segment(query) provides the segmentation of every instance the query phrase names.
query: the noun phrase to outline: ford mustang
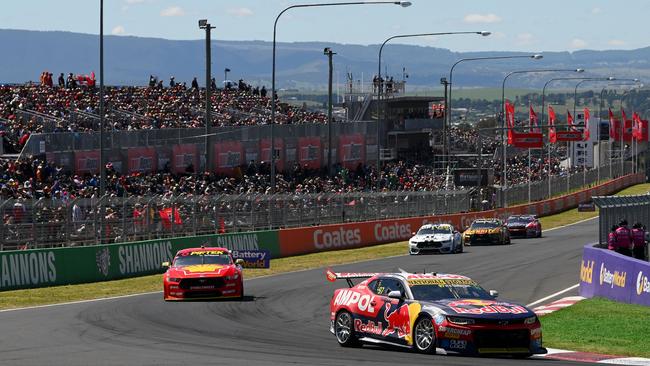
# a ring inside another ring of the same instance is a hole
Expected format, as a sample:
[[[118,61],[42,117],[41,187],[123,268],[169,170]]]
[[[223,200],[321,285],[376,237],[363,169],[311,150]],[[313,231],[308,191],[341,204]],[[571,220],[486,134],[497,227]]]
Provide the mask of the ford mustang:
[[[463,247],[462,238],[459,232],[454,229],[452,225],[446,224],[426,224],[419,229],[409,241],[409,254],[413,255],[427,252],[450,253],[458,253],[463,252]]]
[[[161,265],[168,268],[163,276],[164,300],[206,299],[211,298],[243,298],[244,292],[242,272],[243,259],[234,260],[227,248],[202,248],[191,248],[180,250],[176,255],[171,264],[167,261]]]
[[[465,245],[480,244],[510,244],[511,241],[509,233],[503,222],[499,219],[478,219],[473,221],[469,228],[463,233],[463,241]]]
[[[511,215],[506,221],[506,225],[508,229],[510,236],[514,236],[533,237],[538,238],[542,236],[542,226],[540,222],[535,215]]]
[[[335,290],[330,303],[330,329],[341,346],[348,347],[371,343],[407,347],[422,353],[454,353],[474,355],[498,354],[524,358],[536,354],[546,353],[546,349],[542,347],[542,331],[540,322],[534,313],[524,306],[496,299],[496,291],[486,291],[470,278],[459,275],[431,273],[417,274],[404,272],[396,273],[335,273],[328,269],[326,278],[332,282],[341,279],[346,279],[350,288]],[[352,279],[364,278],[359,284],[353,286]]]

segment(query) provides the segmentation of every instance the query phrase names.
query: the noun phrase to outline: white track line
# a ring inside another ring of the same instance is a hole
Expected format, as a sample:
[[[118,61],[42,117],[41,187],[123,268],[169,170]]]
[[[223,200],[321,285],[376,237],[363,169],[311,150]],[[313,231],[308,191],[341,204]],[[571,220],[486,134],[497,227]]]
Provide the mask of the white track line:
[[[101,301],[125,298],[161,293],[163,291],[157,291],[153,292],[149,292],[125,295],[92,299],[58,303],[9,309],[0,310],[0,313],[13,311],[35,309],[67,305],[89,303]],[[271,277],[310,271],[319,268],[310,268],[308,269],[304,269],[293,271],[274,274],[263,276],[255,277],[245,280],[249,281]],[[347,265],[392,258],[405,256],[407,255],[395,255],[386,257],[371,259],[348,263],[338,264],[336,265]],[[540,302],[559,295],[578,286],[577,284],[570,288],[566,289],[530,304],[526,306],[531,306]],[[583,220],[573,223],[557,227],[544,230],[545,231],[550,231],[578,224],[597,218],[596,217]],[[320,267],[324,269],[328,267]]]
[[[535,305],[543,302],[553,298],[579,287],[579,284],[574,285],[562,290],[543,298],[526,305],[527,307],[531,307]]]

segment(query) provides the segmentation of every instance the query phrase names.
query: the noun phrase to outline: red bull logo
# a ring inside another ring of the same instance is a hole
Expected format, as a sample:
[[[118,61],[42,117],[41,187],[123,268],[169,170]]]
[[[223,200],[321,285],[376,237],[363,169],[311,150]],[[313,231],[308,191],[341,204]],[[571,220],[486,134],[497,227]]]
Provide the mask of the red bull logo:
[[[469,300],[456,301],[449,303],[450,308],[458,314],[495,314],[499,313],[506,314],[523,314],[529,312],[523,307],[518,305],[514,305],[506,303],[499,303],[490,300],[468,299]]]
[[[396,332],[399,338],[403,338],[410,333],[410,324],[411,326],[409,311],[409,306],[405,304],[396,309],[391,312],[389,311],[392,307],[392,303],[387,303],[385,309],[384,316],[386,320],[387,325],[382,334],[385,337],[392,334]]]

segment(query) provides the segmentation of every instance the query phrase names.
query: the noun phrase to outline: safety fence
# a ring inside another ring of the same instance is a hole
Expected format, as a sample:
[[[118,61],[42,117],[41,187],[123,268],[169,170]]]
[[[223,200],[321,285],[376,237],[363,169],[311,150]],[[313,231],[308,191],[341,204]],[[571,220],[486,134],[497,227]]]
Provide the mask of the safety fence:
[[[100,199],[79,198],[70,200],[21,200],[11,199],[0,203],[0,215],[5,218],[0,224],[0,250],[5,250],[68,246],[78,246],[184,236],[308,226],[451,213],[469,210],[469,191],[405,192],[393,192],[375,193],[275,194],[210,195],[198,196],[104,197]]]
[[[423,224],[441,222],[450,223],[460,229],[466,228],[474,219],[488,217],[507,217],[513,214],[536,214],[542,216],[559,212],[575,207],[582,202],[589,201],[592,195],[602,195],[609,194],[628,186],[643,181],[643,175],[628,175],[582,191],[540,202],[487,211],[436,215],[336,224],[241,233],[219,234],[170,238],[119,244],[106,244],[90,246],[0,252],[0,290],[99,281],[163,272],[160,263],[170,259],[178,249],[202,245],[226,247],[233,250],[268,249],[274,258],[339,249],[353,248],[406,240]]]
[[[630,226],[635,223],[639,222],[646,226],[650,226],[650,194],[647,193],[642,195],[613,196],[593,197],[594,204],[599,208],[599,244],[605,248],[607,244],[608,234],[613,226],[618,225],[622,219],[627,220]]]
[[[610,250],[595,247],[590,244],[584,247],[582,259],[580,266],[580,295],[589,298],[596,296],[608,298],[616,301],[650,306],[650,263],[623,255]]]
[[[550,183],[550,191],[552,195],[562,192],[573,191],[596,184],[600,181],[605,181],[632,172],[634,165],[630,162],[626,162],[622,170],[621,164],[612,164],[611,169],[609,165],[599,167],[600,171],[593,169],[574,173],[568,176],[552,176]],[[540,181],[534,181],[529,184],[524,183],[508,187],[506,194],[506,198],[507,206],[528,202],[533,202],[549,198],[549,181],[547,179]],[[498,191],[498,202],[502,202],[501,197],[502,192]]]

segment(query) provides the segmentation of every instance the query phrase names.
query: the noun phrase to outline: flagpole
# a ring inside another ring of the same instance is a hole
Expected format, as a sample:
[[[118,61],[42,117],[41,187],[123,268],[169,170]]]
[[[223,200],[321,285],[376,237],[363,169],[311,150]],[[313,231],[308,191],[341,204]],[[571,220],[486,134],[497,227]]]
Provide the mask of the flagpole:
[[[528,148],[528,202],[530,205],[531,201],[531,150],[532,149]],[[531,127],[532,127],[532,117],[530,112],[532,107],[531,103],[529,98],[529,132],[533,132]]]
[[[620,150],[620,158],[621,162],[620,165],[621,167],[620,176],[624,176],[624,134],[626,121],[623,115],[623,101],[621,101],[621,134],[620,139],[621,137]]]

